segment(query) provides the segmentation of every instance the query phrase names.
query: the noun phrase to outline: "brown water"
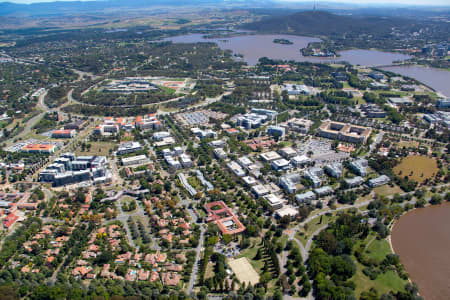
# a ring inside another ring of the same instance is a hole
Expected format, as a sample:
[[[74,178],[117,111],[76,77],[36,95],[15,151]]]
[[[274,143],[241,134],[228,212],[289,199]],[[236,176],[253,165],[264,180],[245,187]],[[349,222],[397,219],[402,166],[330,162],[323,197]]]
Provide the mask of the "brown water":
[[[450,71],[443,70],[439,69],[415,66],[395,66],[383,68],[384,70],[393,72],[416,79],[417,80],[424,83],[434,89],[440,92],[450,98]]]
[[[175,43],[186,43],[209,42],[217,43],[221,49],[231,50],[236,54],[242,54],[246,62],[250,65],[255,65],[260,57],[267,57],[273,59],[316,62],[318,63],[346,61],[355,65],[373,66],[380,65],[388,65],[397,60],[406,60],[410,56],[396,53],[384,52],[373,50],[349,50],[340,52],[341,57],[335,58],[323,58],[305,57],[301,54],[300,49],[306,47],[309,42],[319,42],[320,39],[309,37],[286,35],[242,35],[229,38],[211,39],[207,39],[203,38],[203,34],[188,34],[164,39],[164,41],[171,41]],[[285,45],[273,43],[273,39],[286,39],[292,41],[293,45]]]
[[[400,255],[400,259],[409,274],[412,281],[417,283],[419,287],[419,291],[425,300],[441,300],[450,299],[450,203],[446,203],[441,205],[418,209],[408,213],[400,218],[392,230],[392,241],[394,250],[396,254]]]

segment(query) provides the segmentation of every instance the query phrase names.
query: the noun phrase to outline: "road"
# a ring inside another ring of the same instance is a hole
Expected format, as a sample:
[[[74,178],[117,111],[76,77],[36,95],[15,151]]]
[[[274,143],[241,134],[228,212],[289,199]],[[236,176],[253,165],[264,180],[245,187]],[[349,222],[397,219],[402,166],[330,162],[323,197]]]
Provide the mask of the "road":
[[[140,216],[144,221],[145,217],[145,213],[139,203],[137,205],[136,211],[132,213],[127,213],[122,210],[121,199],[120,197],[116,202],[118,207],[119,212],[117,217],[111,220],[112,221],[121,221],[124,225],[126,232],[128,241],[132,247],[137,248],[138,250],[139,246],[135,244],[133,239],[127,222],[130,216],[131,217]]]
[[[187,291],[187,295],[191,295],[192,292],[195,284],[198,271],[199,264],[202,248],[203,250],[204,236],[205,230],[203,226],[201,226],[200,229],[201,230],[200,239],[199,243],[196,249],[196,256],[194,264],[192,270]]]
[[[12,137],[7,141],[6,142],[8,146],[12,145],[14,140],[18,140],[22,139],[32,130],[34,125],[41,119],[48,110],[44,102],[45,96],[46,96],[48,92],[47,89],[44,93],[39,96],[38,105],[39,108],[43,111],[28,120],[22,132]]]
[[[233,92],[226,92],[214,98],[205,98],[207,99],[203,102],[199,104],[183,109],[177,109],[173,111],[162,111],[159,109],[157,113],[159,115],[166,115],[180,112],[188,109],[190,110],[195,109],[206,106],[215,102],[220,101],[223,97],[231,94]],[[159,104],[161,103],[156,103]]]

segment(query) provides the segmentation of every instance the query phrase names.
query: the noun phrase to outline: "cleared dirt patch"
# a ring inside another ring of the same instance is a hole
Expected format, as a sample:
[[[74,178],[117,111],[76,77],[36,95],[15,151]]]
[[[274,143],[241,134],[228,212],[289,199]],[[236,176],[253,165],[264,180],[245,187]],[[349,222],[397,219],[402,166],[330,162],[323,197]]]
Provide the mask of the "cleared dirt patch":
[[[236,276],[240,282],[245,282],[246,284],[251,283],[253,286],[259,283],[259,276],[246,257],[242,257],[242,258],[230,260],[229,259],[228,264],[236,275]]]

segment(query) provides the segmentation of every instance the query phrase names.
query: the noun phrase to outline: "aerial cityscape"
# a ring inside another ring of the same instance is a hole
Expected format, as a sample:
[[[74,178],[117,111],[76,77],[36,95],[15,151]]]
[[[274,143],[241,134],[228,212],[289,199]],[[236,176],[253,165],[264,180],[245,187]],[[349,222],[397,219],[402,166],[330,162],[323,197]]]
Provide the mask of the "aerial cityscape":
[[[0,1],[0,300],[29,299],[85,299],[100,300],[141,299],[174,300],[193,299],[354,300],[450,300],[450,98],[450,4],[446,1],[404,1],[382,4],[377,1],[216,0],[44,1]]]

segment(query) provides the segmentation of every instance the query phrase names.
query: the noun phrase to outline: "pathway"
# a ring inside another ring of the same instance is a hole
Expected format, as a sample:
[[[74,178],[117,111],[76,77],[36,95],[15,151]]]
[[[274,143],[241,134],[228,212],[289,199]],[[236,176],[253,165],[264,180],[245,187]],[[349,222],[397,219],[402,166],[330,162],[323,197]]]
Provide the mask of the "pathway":
[[[187,295],[191,295],[192,292],[195,284],[198,271],[199,264],[202,248],[203,250],[204,236],[205,230],[203,226],[201,226],[200,229],[201,230],[200,239],[199,243],[196,249],[196,256],[194,264],[192,270],[187,291]]]

